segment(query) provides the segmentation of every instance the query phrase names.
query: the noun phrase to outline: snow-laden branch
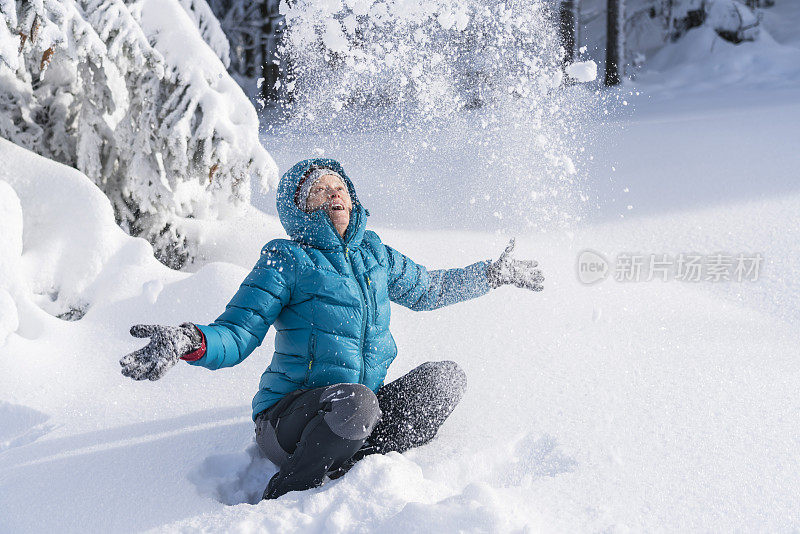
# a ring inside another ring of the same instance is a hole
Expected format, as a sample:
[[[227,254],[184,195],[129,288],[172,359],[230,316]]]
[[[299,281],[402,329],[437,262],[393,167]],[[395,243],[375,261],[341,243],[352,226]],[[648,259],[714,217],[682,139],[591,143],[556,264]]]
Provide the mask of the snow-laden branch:
[[[178,0],[181,5],[192,20],[194,24],[199,30],[201,35],[204,40],[222,62],[226,68],[230,66],[230,44],[219,22],[206,0]]]

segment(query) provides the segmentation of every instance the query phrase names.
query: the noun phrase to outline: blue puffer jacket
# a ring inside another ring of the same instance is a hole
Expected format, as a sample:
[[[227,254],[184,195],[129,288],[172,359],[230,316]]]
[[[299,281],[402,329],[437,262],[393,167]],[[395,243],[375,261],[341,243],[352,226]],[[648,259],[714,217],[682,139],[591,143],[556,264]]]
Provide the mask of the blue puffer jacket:
[[[189,363],[213,369],[237,365],[261,344],[270,326],[276,329],[275,350],[271,363],[261,377],[259,389],[253,400],[253,418],[290,392],[338,383],[361,383],[377,392],[398,350],[389,331],[391,300],[414,310],[430,310],[482,295],[490,290],[485,274],[486,262],[479,262],[462,269],[430,271],[382,243],[377,234],[366,230],[367,211],[358,200],[354,186],[338,162],[330,159],[310,159],[296,164],[281,179],[277,193],[277,207],[280,219],[291,240],[279,239],[267,242],[258,261],[222,314],[209,326],[199,326],[207,341],[204,357]],[[344,178],[353,201],[350,223],[343,239],[336,231],[323,209],[307,215],[295,205],[294,196],[300,179],[313,166],[332,168]]]

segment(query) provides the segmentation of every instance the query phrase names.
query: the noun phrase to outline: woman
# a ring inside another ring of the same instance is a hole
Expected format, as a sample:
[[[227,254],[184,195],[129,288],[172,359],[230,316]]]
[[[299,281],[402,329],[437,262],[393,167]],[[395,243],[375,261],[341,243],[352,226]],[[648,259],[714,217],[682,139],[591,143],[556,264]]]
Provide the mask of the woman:
[[[311,159],[297,163],[281,179],[277,194],[278,216],[291,239],[272,240],[264,247],[260,258],[220,317],[208,326],[185,323],[178,327],[137,325],[130,329],[133,336],[151,338],[148,345],[120,359],[123,374],[137,380],[157,380],[180,359],[213,370],[238,364],[261,344],[270,326],[276,329],[274,357],[262,376],[252,404],[257,441],[263,453],[280,468],[267,485],[263,498],[276,498],[288,492],[320,485],[326,476],[336,478],[366,454],[408,450],[429,441],[460,400],[466,385],[465,373],[453,362],[427,362],[390,384],[383,384],[388,368],[398,352],[389,330],[390,300],[416,311],[430,310],[480,296],[506,283],[540,292],[543,278],[535,262],[512,259],[513,239],[498,261],[482,261],[464,268],[430,271],[382,243],[376,233],[366,230],[367,211],[358,200],[354,186],[338,162],[331,159]]]

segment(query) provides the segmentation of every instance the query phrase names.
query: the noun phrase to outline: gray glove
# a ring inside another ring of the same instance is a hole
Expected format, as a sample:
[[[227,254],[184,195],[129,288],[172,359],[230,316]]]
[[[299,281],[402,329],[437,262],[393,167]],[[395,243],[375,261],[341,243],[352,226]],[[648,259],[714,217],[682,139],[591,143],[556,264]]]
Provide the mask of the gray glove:
[[[130,330],[131,335],[138,338],[150,338],[149,344],[144,347],[121,358],[122,374],[135,380],[148,379],[152,381],[160,379],[181,357],[197,350],[202,346],[202,335],[195,325],[191,323],[184,323],[178,327],[154,325],[135,325]]]
[[[512,238],[499,259],[491,263],[487,267],[486,272],[487,278],[492,288],[496,288],[505,284],[513,284],[518,287],[538,291],[543,291],[542,283],[544,280],[541,270],[536,268],[538,264],[536,261],[522,260],[517,260],[512,257],[512,252],[516,241]]]

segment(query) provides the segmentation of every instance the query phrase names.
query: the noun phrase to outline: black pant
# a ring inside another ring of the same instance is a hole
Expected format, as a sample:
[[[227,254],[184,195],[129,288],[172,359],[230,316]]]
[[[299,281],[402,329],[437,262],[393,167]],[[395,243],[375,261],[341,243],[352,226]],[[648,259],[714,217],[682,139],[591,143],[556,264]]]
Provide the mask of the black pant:
[[[425,362],[400,378],[380,388],[377,394],[360,384],[339,384],[308,390],[298,390],[289,394],[272,407],[260,413],[256,419],[256,440],[265,455],[280,468],[265,490],[264,498],[276,498],[290,491],[301,490],[320,485],[326,474],[332,477],[340,476],[356,461],[368,454],[394,451],[402,452],[430,441],[461,399],[466,386],[466,375],[453,361]]]

